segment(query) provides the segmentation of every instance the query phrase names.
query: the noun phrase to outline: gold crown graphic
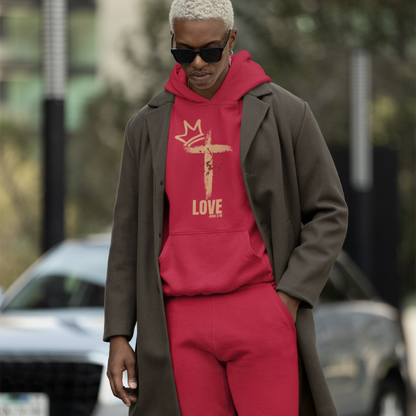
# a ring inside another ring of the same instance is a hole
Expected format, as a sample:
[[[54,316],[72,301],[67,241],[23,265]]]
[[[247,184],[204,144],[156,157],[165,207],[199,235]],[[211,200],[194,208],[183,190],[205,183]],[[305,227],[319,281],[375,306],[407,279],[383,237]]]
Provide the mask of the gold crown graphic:
[[[194,127],[193,127],[186,121],[184,121],[185,134],[175,136],[175,140],[176,139],[184,143],[184,146],[189,147],[195,143],[199,141],[204,140],[205,136],[201,129],[201,119],[199,119],[196,123]],[[198,134],[194,135],[187,140],[186,139],[188,136],[193,134],[196,133]]]

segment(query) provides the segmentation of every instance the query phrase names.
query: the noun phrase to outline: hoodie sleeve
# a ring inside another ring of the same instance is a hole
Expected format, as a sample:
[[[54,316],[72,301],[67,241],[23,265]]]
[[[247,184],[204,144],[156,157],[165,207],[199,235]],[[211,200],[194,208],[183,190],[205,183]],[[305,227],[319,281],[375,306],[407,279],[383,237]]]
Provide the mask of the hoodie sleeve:
[[[301,300],[301,307],[312,308],[316,302],[327,280],[332,267],[341,249],[346,235],[348,212],[342,189],[334,163],[318,125],[308,105],[304,102],[304,115],[300,131],[294,145],[294,155],[301,212],[302,226],[300,234],[299,244],[294,250],[289,260],[287,268],[276,288]]]

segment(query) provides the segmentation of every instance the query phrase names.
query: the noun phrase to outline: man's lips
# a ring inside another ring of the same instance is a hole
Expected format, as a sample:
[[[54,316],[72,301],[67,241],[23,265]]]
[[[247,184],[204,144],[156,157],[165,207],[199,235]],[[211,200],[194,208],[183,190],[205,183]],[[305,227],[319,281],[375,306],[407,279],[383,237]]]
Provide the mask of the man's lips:
[[[209,77],[211,74],[207,72],[195,72],[191,74],[190,77],[194,82],[199,83],[205,82]]]

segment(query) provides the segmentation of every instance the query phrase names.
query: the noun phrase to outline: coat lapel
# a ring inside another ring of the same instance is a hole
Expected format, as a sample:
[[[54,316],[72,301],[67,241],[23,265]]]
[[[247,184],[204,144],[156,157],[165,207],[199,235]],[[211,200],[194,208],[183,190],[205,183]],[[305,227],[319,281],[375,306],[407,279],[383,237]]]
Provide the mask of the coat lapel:
[[[263,101],[258,99],[258,97],[271,94],[270,87],[266,83],[258,86],[245,95],[243,99],[243,107],[241,124],[240,143],[240,154],[241,164],[243,164],[249,150],[251,144],[269,108],[269,105]]]
[[[152,163],[156,181],[165,180],[165,168],[167,149],[170,121],[170,115],[174,101],[174,95],[165,91],[164,91],[148,103],[149,107],[155,107],[155,110],[148,113],[146,118],[152,152]]]
[[[170,121],[170,116],[174,102],[174,95],[164,91],[148,103],[149,107],[155,107],[154,111],[149,112],[146,117],[147,125],[149,133],[149,138],[151,146],[153,173],[155,188],[154,200],[155,214],[155,235],[162,232],[163,226],[163,213],[165,186],[165,172]],[[161,238],[156,238],[156,253],[160,254],[161,248]]]

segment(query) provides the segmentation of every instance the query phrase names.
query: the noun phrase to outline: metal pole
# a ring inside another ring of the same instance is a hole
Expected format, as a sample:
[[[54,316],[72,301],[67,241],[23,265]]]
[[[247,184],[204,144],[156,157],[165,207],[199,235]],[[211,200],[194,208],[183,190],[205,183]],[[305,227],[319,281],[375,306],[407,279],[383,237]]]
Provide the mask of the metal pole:
[[[371,193],[373,186],[373,150],[371,136],[371,89],[372,85],[371,70],[371,57],[368,51],[361,49],[354,49],[351,56],[350,109],[350,181],[354,194],[354,205],[356,231],[355,236],[355,244],[356,250],[355,257],[358,263],[371,280],[372,276],[372,246],[371,242],[372,230],[372,208]]]
[[[43,39],[44,67],[44,117],[43,122],[44,144],[44,200],[43,223],[43,251],[47,250],[64,239],[65,156],[64,99],[66,71],[66,7],[65,0],[43,0],[43,21],[44,35]]]
[[[371,72],[371,57],[368,51],[361,49],[356,49],[352,51],[351,62],[351,83],[350,87],[351,99],[351,106],[350,110],[351,118],[351,143],[350,147],[351,151],[351,161],[350,178],[352,187],[358,191],[371,191],[373,183],[373,160],[371,134],[371,87],[372,83]]]

